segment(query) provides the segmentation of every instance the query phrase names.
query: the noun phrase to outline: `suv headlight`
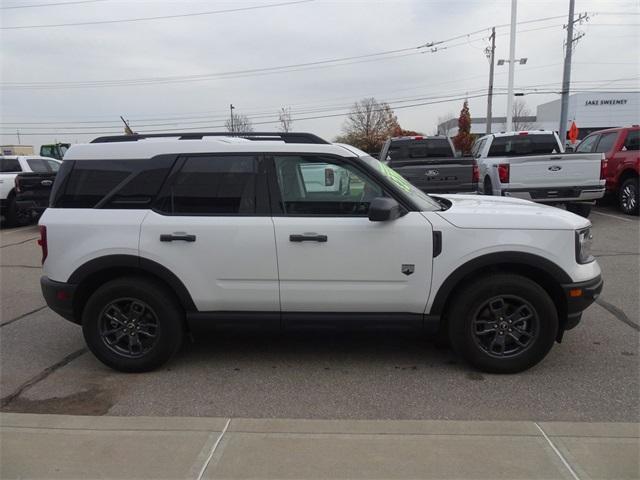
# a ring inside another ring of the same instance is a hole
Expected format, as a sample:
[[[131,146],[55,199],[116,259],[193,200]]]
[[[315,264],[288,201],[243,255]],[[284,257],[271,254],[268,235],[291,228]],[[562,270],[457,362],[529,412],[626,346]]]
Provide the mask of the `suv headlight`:
[[[580,264],[585,264],[593,261],[596,259],[592,256],[591,252],[593,237],[591,231],[591,227],[575,231],[576,238],[575,242],[576,246],[576,261]]]

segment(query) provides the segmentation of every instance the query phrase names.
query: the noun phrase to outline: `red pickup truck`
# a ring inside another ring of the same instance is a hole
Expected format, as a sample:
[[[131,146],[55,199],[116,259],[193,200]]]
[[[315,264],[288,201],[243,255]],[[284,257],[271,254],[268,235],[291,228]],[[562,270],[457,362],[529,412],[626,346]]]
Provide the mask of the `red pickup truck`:
[[[631,215],[638,215],[639,209],[639,187],[640,159],[640,126],[635,125],[631,127],[607,129],[595,132],[585,137],[577,147],[575,152],[588,153],[604,153],[607,161],[605,173],[607,191],[616,195],[618,199],[620,208],[625,213]]]

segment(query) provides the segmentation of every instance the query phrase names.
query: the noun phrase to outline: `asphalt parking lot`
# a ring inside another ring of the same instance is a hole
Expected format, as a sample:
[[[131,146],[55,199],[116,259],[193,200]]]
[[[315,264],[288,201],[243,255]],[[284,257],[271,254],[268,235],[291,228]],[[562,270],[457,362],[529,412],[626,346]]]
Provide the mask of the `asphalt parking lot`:
[[[198,416],[272,418],[516,420],[557,421],[638,421],[640,408],[639,311],[640,246],[638,217],[626,217],[611,207],[598,207],[592,214],[595,239],[595,253],[604,272],[605,284],[601,299],[587,310],[579,327],[567,333],[562,344],[555,346],[544,362],[524,373],[508,376],[482,374],[461,363],[450,350],[435,347],[429,340],[411,335],[310,333],[293,335],[220,334],[197,337],[193,343],[187,342],[176,358],[160,371],[144,374],[121,374],[104,367],[86,349],[80,328],[62,319],[47,308],[39,290],[40,252],[36,244],[37,226],[1,230],[0,394],[2,411],[91,415]]]

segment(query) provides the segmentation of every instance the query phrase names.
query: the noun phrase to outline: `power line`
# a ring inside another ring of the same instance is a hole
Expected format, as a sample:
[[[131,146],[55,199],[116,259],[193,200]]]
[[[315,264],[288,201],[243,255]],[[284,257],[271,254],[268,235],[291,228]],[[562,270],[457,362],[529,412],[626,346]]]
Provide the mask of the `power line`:
[[[313,2],[314,0],[296,0],[292,1],[265,5],[259,5],[229,9],[181,14],[147,17],[143,17],[115,20],[104,20],[73,23],[47,24],[0,27],[1,30],[36,29],[41,28],[51,28],[75,26],[100,25],[104,24],[127,23],[146,21],[153,21],[167,19],[191,17],[209,15],[237,12],[277,7]]]
[[[60,6],[82,4],[93,3],[109,1],[110,0],[78,0],[72,1],[53,3],[39,4],[28,5],[8,6],[4,6],[0,7],[0,10],[18,9],[29,8],[49,7],[56,6]]]

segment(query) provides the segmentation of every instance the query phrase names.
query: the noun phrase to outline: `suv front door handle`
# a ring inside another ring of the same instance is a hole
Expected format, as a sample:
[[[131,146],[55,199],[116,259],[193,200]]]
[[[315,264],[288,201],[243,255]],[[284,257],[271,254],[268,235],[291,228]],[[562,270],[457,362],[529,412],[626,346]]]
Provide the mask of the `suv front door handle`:
[[[180,234],[160,234],[160,241],[162,242],[183,241],[190,242],[196,242],[196,236],[189,234]]]
[[[312,233],[307,234],[290,234],[289,238],[291,242],[303,242],[308,241],[323,242],[327,242],[328,238],[327,235],[323,235]]]

